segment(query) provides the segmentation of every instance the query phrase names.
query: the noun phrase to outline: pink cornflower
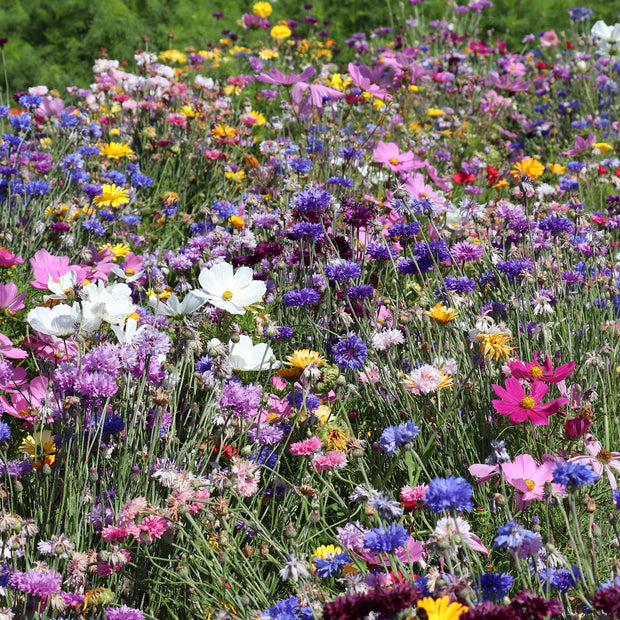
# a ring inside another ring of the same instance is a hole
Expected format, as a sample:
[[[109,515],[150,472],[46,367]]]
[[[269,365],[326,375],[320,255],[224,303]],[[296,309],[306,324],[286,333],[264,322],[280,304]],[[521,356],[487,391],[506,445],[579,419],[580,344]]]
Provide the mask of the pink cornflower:
[[[320,438],[316,436],[312,436],[314,437],[307,439],[291,444],[289,448],[291,454],[298,456],[304,455],[302,456],[310,455],[322,448],[322,442]]]
[[[522,510],[528,507],[532,499],[542,500],[544,496],[544,487],[545,483],[553,479],[552,469],[556,463],[548,461],[540,465],[528,454],[518,456],[511,462],[501,464],[502,471],[507,482],[517,489],[516,500],[516,505],[517,509]]]
[[[373,153],[375,160],[380,163],[387,164],[393,172],[408,172],[414,169],[414,156],[412,151],[400,152],[397,144],[392,142],[386,143],[379,141]]]
[[[24,300],[26,295],[26,291],[20,295],[18,289],[17,285],[12,282],[10,282],[5,285],[0,282],[0,308],[5,309],[10,315],[14,315],[19,310],[25,308]]]
[[[166,119],[167,122],[176,126],[183,127],[187,126],[187,118],[183,114],[177,113],[169,113]]]
[[[316,471],[330,471],[333,469],[339,469],[343,467],[347,464],[347,459],[345,453],[339,450],[336,450],[322,454],[315,454],[313,461]]]
[[[422,508],[423,504],[422,499],[427,488],[427,485],[413,487],[406,485],[401,488],[400,494],[402,502],[406,511],[409,512],[419,510]]]
[[[520,382],[513,377],[506,380],[505,388],[494,384],[493,389],[502,400],[492,400],[492,404],[499,413],[505,415],[510,415],[511,423],[523,422],[529,419],[534,425],[549,425],[548,417],[558,411],[560,407],[568,402],[564,397],[557,398],[549,403],[544,404],[540,403],[548,391],[548,386],[541,381],[534,381],[530,393],[526,394]]]
[[[102,531],[102,536],[106,542],[122,541],[126,538],[132,534],[136,535],[140,533],[138,529],[133,523],[132,525],[127,527],[113,526],[106,526]]]
[[[138,531],[133,533],[135,539],[140,542],[144,542],[148,544],[152,543],[154,539],[160,539],[162,536],[170,526],[170,522],[166,518],[156,515],[149,515],[136,526]]]
[[[575,367],[575,362],[571,362],[562,365],[555,369],[553,368],[550,357],[547,355],[544,364],[540,364],[537,360],[538,351],[534,351],[533,362],[526,363],[518,359],[508,361],[508,366],[511,372],[512,376],[518,379],[525,379],[529,381],[541,381],[547,383],[558,383],[566,378],[571,374]]]
[[[258,490],[258,485],[261,473],[256,464],[246,460],[234,459],[234,463],[231,470],[235,476],[235,480],[233,486],[234,490],[244,497],[249,497],[255,494]]]
[[[143,497],[137,497],[126,503],[121,509],[119,521],[122,525],[131,525],[137,516],[138,516],[146,510],[148,506],[147,500]]]
[[[402,380],[405,389],[416,394],[427,394],[435,392],[440,385],[443,379],[441,371],[430,365],[426,364],[413,370],[407,375]]]
[[[600,476],[605,472],[607,476],[613,490],[617,490],[617,483],[613,472],[620,473],[620,452],[610,452],[602,448],[600,442],[596,441],[592,434],[587,434],[584,439],[584,446],[589,455],[582,455],[569,459],[569,461],[584,464],[589,464],[592,468],[594,472]]]

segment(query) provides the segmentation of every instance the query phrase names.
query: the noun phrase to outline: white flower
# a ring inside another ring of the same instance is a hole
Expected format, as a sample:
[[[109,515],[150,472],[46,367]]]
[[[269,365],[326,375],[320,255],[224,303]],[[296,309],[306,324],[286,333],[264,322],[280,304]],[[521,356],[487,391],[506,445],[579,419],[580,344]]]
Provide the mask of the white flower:
[[[51,275],[48,275],[48,289],[54,294],[50,295],[44,296],[44,300],[47,301],[51,299],[58,300],[66,300],[70,292],[75,288],[77,281],[77,274],[75,270],[72,270],[61,276],[60,276],[59,280],[54,281]]]
[[[187,294],[181,303],[176,295],[171,295],[164,304],[157,296],[153,295],[149,296],[149,306],[155,309],[156,314],[167,316],[178,316],[192,313],[207,302],[201,291],[192,290]]]
[[[83,313],[82,327],[87,331],[93,331],[99,328],[102,321],[117,325],[124,323],[127,316],[135,312],[136,306],[131,299],[131,289],[125,284],[116,283],[106,287],[102,281],[87,285],[83,290],[85,298],[82,303]]]
[[[592,36],[610,44],[616,44],[620,43],[620,24],[616,24],[613,26],[607,26],[603,20],[599,20],[592,26],[591,33]]]
[[[270,359],[273,355],[272,349],[265,343],[261,343],[254,345],[252,339],[248,336],[240,334],[238,343],[228,342],[229,352],[229,362],[233,370],[250,371],[254,371],[276,369],[280,367],[280,361],[270,363]],[[216,337],[208,342],[207,347],[207,351],[222,343]]]
[[[402,332],[397,329],[389,329],[382,332],[376,332],[372,337],[371,341],[374,348],[379,351],[382,351],[391,346],[404,343],[404,337]]]
[[[203,296],[209,304],[233,314],[245,314],[245,308],[259,301],[266,292],[265,282],[253,280],[253,271],[248,267],[242,266],[234,274],[232,265],[224,262],[215,265],[209,269],[203,269],[199,276],[199,281],[203,291],[197,291],[199,295]]]
[[[117,337],[120,344],[131,344],[136,335],[137,335],[143,331],[148,327],[145,325],[138,326],[138,321],[132,317],[127,319],[126,324],[115,325],[111,325],[111,328]]]
[[[51,308],[45,307],[37,307],[29,311],[27,317],[28,322],[34,330],[42,334],[63,338],[72,335],[76,330],[76,326],[81,322],[81,315],[79,307],[76,303],[71,306],[65,304],[59,304]]]

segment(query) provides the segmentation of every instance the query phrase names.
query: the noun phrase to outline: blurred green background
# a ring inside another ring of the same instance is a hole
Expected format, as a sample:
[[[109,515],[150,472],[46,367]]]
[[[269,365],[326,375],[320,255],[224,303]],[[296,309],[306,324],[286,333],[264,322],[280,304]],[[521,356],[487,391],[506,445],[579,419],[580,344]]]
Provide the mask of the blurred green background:
[[[202,49],[210,41],[218,41],[224,28],[243,35],[243,31],[237,22],[244,12],[251,12],[253,3],[236,0],[39,0],[4,0],[0,4],[1,37],[7,37],[9,41],[4,48],[10,90],[24,90],[29,86],[42,84],[61,89],[68,85],[87,86],[92,80],[92,65],[103,47],[110,58],[126,59],[132,67],[134,50],[146,47],[141,36],[149,36],[149,49],[158,51],[172,47],[183,50],[187,45]],[[609,23],[615,23],[620,4],[607,0],[584,2],[577,0],[540,0],[517,3],[513,0],[494,0],[493,8],[484,12],[481,27],[482,33],[493,30],[493,37],[508,41],[510,49],[520,49],[520,41],[524,35],[554,28],[559,32],[569,26],[567,8],[575,6],[593,8],[593,21],[602,19]],[[308,12],[298,0],[281,0],[273,3],[272,24],[281,19],[302,20],[308,13],[318,18],[318,29],[328,30],[339,43],[354,32],[369,31],[379,26],[391,25],[390,14],[395,12],[413,15],[413,7],[407,1],[383,0],[304,0],[315,7]],[[432,19],[454,14],[445,0],[427,0],[415,7],[422,16]],[[212,12],[224,12],[225,17],[218,21],[212,17]],[[332,23],[327,27],[322,25],[325,20]]]

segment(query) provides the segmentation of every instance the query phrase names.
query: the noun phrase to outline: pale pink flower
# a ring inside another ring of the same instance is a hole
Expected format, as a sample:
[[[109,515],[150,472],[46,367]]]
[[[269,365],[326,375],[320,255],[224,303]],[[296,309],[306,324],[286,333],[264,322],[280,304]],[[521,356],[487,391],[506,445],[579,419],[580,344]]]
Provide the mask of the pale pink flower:
[[[554,29],[547,31],[540,37],[540,42],[542,46],[547,47],[554,47],[562,44],[561,42]]]
[[[382,351],[392,346],[404,343],[404,335],[399,329],[389,329],[382,332],[377,332],[372,336],[371,341],[374,348],[379,351]]]
[[[187,118],[183,114],[177,113],[169,113],[166,118],[167,122],[176,126],[183,127],[187,126]]]
[[[347,463],[346,455],[343,451],[337,450],[336,450],[322,454],[315,454],[313,461],[316,471],[330,471],[334,469],[339,469],[345,466]]]
[[[188,510],[189,514],[193,516],[203,509],[210,498],[210,492],[208,488],[204,486],[193,493],[192,497],[193,501],[188,504]]]
[[[483,555],[488,556],[488,550],[483,544],[479,537],[471,533],[469,523],[460,517],[443,517],[438,521],[435,529],[431,537],[432,542],[437,542],[441,540],[445,540],[451,543],[447,553],[452,556],[457,551],[451,547],[456,540],[460,540],[460,544],[464,543],[474,551],[481,552]]]
[[[604,473],[607,475],[610,485],[613,490],[617,490],[617,483],[613,472],[620,473],[620,452],[612,452],[602,449],[600,442],[596,441],[593,435],[589,434],[584,437],[584,446],[588,454],[575,457],[568,459],[569,461],[589,465],[591,466],[594,472],[600,476]]]
[[[428,394],[436,391],[442,379],[441,371],[430,365],[426,364],[413,370],[403,378],[403,384],[406,389],[416,394]]]
[[[549,461],[543,462],[540,466],[532,456],[528,454],[516,456],[513,462],[505,463],[500,464],[506,482],[517,489],[516,498],[516,505],[517,509],[522,510],[528,507],[532,499],[542,500],[544,496],[544,487],[546,482],[552,481],[553,477],[552,469],[556,463]],[[562,487],[557,487],[557,491]]]
[[[6,309],[9,314],[12,315],[19,310],[25,308],[24,300],[27,292],[18,295],[18,287],[12,282],[10,282],[5,285],[0,282],[0,308]]]
[[[298,456],[304,455],[310,455],[322,448],[322,442],[320,438],[314,435],[313,437],[291,444],[289,448],[291,454]]]
[[[258,490],[258,485],[261,473],[257,465],[249,461],[245,460],[233,459],[234,463],[230,470],[235,476],[235,480],[233,486],[234,490],[244,497],[249,497],[255,494]]]
[[[133,534],[136,535],[138,532],[138,528],[133,524],[127,527],[113,526],[106,526],[102,531],[102,536],[106,542],[121,541]]]
[[[132,524],[136,517],[143,513],[148,508],[148,501],[143,497],[137,497],[126,503],[121,509],[119,521],[121,525],[127,525]]]

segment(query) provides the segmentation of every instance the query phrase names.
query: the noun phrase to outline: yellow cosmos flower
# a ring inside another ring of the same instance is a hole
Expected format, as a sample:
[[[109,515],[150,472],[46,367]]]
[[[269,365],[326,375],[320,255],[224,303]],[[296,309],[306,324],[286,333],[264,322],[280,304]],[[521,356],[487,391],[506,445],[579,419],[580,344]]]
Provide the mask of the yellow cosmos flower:
[[[437,117],[447,114],[443,110],[434,108],[429,108],[427,111],[427,115],[431,116],[432,117]]]
[[[545,169],[542,163],[530,157],[526,157],[515,165],[515,168],[511,170],[511,175],[518,181],[521,177],[521,172],[533,179],[536,179],[543,174]]]
[[[118,259],[119,257],[123,257],[127,255],[131,250],[129,246],[122,244],[124,243],[119,243],[113,246],[112,244],[108,243],[108,244],[101,245],[99,249],[102,250],[106,248],[112,251],[114,255],[114,260]]]
[[[514,350],[516,347],[508,345],[512,337],[502,332],[497,332],[493,334],[480,334],[474,338],[480,339],[480,351],[483,356],[489,355],[491,359],[499,361],[500,357],[508,359],[512,350]]]
[[[53,455],[56,451],[56,447],[53,440],[53,436],[50,431],[40,431],[27,436],[22,442],[20,446],[20,451],[34,458],[38,458]]]
[[[187,60],[187,56],[182,52],[178,50],[174,49],[167,50],[163,51],[159,54],[159,59],[165,62],[185,63]]]
[[[110,143],[103,145],[100,150],[101,154],[105,156],[109,159],[120,159],[126,157],[132,156],[134,153],[134,151],[124,143],[116,142],[110,142]]]
[[[594,143],[594,146],[598,151],[603,152],[607,151],[612,149],[612,145],[609,144],[604,142],[600,142],[598,143]]]
[[[278,24],[271,29],[270,33],[273,39],[278,39],[283,40],[289,38],[292,33],[291,29],[285,24]]]
[[[455,309],[443,306],[441,302],[437,302],[437,304],[430,310],[426,312],[427,315],[434,319],[438,322],[443,323],[447,323],[453,320],[458,314]]]
[[[467,612],[468,607],[456,602],[450,603],[448,595],[438,599],[433,599],[429,597],[424,598],[417,603],[418,608],[422,609],[426,612],[428,620],[458,620],[463,613]]]
[[[271,14],[273,10],[272,6],[269,2],[263,1],[258,1],[253,6],[253,13],[263,18],[268,18]]]
[[[113,184],[109,185],[105,184],[101,186],[102,194],[94,198],[94,204],[97,206],[107,206],[115,208],[128,203],[129,199],[128,191]]]

